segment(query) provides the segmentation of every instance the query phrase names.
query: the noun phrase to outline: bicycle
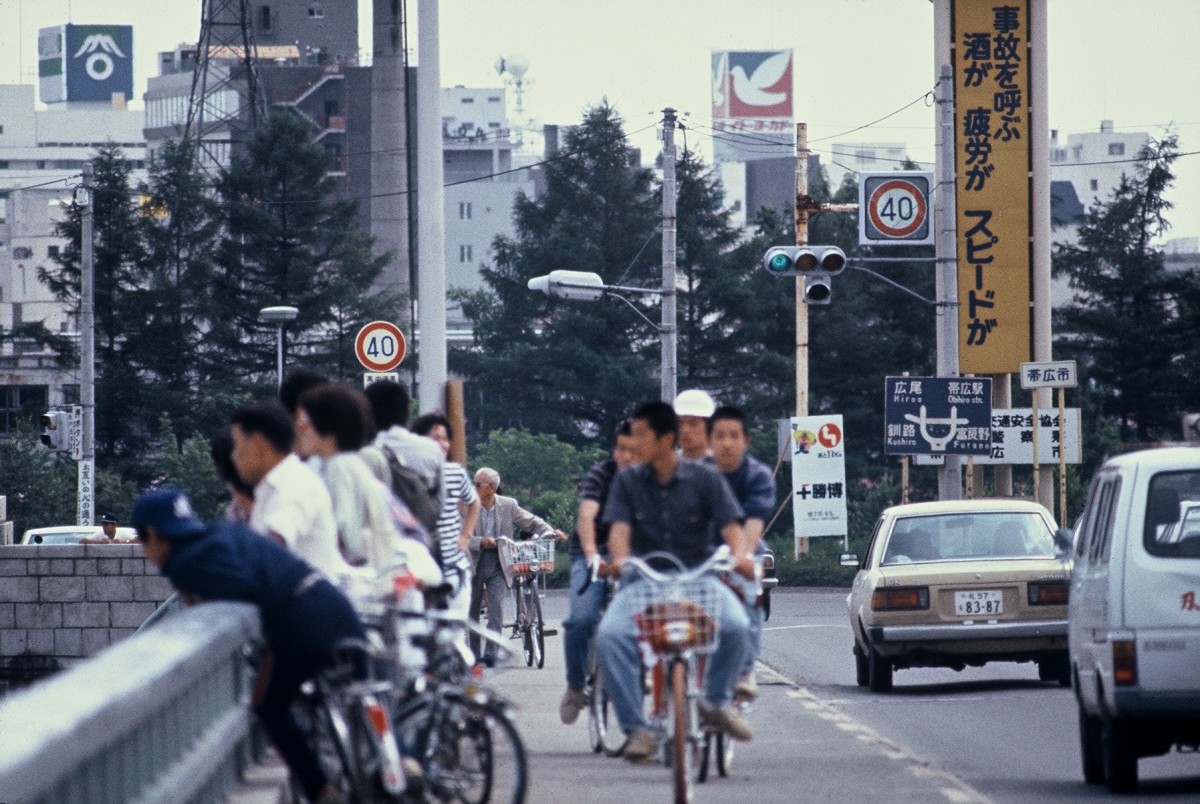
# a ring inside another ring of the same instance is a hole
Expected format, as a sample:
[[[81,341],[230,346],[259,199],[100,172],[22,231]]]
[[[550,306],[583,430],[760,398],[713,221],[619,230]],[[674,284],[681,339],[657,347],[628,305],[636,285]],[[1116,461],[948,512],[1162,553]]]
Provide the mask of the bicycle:
[[[588,660],[584,690],[587,705],[589,742],[594,753],[603,753],[611,757],[619,756],[624,745],[625,737],[616,722],[615,712],[611,704],[601,670],[594,637],[588,649]],[[598,620],[602,619],[613,593],[613,587],[599,576],[600,560],[598,556],[593,559],[588,576],[579,593],[584,594],[593,582],[603,583],[605,588],[603,600],[598,613]]]
[[[689,570],[672,554],[655,552],[642,557],[627,557],[623,567],[624,575],[640,575],[641,581],[627,587],[627,593],[636,596],[638,638],[650,660],[651,726],[661,733],[664,744],[664,762],[672,768],[676,803],[691,801],[693,764],[697,781],[702,782],[707,778],[708,754],[704,747],[708,742],[708,732],[699,725],[697,703],[703,670],[702,658],[716,649],[722,601],[705,575],[733,570],[729,550],[723,546],[701,565]],[[664,560],[678,568],[678,572],[664,573],[657,571],[647,561]],[[722,762],[718,749],[718,766]]]
[[[543,596],[544,574],[553,571],[555,539],[551,537],[516,542],[506,537],[497,539],[501,557],[509,566],[513,581],[513,594],[515,602],[515,620],[513,624],[516,634],[522,638],[524,660],[527,666],[535,665],[542,670],[545,662],[545,637],[558,631],[545,629],[541,600]]]
[[[388,703],[392,690],[392,683],[367,677],[367,667],[371,658],[380,656],[379,646],[351,640],[342,643],[335,649],[332,661],[311,680],[303,685],[296,707],[306,728],[310,746],[334,789],[349,801],[400,801],[409,785],[392,724]],[[293,786],[293,800],[302,801],[299,791]]]

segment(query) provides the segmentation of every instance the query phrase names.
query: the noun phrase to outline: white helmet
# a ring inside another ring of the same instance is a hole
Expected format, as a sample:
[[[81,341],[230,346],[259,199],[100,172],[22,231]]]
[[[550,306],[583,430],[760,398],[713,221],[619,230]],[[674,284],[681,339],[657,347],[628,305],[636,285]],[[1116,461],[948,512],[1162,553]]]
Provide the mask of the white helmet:
[[[689,389],[678,394],[674,401],[673,407],[678,416],[693,416],[707,419],[711,417],[716,408],[716,404],[710,395],[705,391],[696,389]]]

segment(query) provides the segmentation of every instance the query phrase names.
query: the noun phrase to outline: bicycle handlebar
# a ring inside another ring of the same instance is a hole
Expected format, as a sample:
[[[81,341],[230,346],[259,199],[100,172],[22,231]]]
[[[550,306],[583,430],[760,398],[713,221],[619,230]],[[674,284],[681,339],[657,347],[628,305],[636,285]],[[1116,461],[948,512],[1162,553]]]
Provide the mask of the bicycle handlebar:
[[[649,553],[641,557],[630,555],[623,561],[621,568],[621,577],[625,578],[634,574],[641,575],[655,583],[670,583],[694,580],[708,573],[731,571],[736,566],[728,545],[722,545],[707,559],[699,565],[689,570],[678,557],[673,554],[660,551]],[[648,559],[665,559],[676,565],[680,571],[676,573],[666,573],[656,570],[648,564]]]

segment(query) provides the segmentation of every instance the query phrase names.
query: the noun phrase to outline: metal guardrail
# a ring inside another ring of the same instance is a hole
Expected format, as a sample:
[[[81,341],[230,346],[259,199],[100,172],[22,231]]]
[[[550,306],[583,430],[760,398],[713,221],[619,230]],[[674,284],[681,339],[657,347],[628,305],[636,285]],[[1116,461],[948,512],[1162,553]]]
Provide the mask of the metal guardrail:
[[[259,636],[259,616],[254,606],[238,603],[207,603],[179,613],[54,677],[11,696],[0,704],[0,801],[54,804],[217,802],[235,786],[250,760],[251,714],[249,708],[250,672],[244,657],[244,646]]]

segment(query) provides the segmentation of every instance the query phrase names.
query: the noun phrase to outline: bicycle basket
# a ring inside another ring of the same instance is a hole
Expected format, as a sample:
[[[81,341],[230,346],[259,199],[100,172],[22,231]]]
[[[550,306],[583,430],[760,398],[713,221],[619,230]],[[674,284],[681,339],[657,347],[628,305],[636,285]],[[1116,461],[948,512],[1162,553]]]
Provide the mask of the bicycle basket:
[[[506,551],[505,556],[511,573],[515,576],[527,576],[542,572],[551,572],[554,567],[554,557],[555,541],[550,539],[525,542],[519,542],[513,545]]]
[[[631,586],[629,593],[635,595],[637,613],[635,617],[640,639],[658,654],[667,654],[687,649],[707,653],[715,648],[718,632],[720,599],[711,583],[700,579],[692,581],[661,584],[644,581]]]

